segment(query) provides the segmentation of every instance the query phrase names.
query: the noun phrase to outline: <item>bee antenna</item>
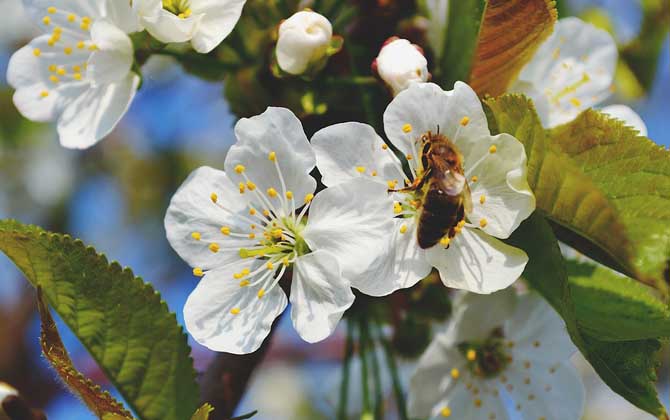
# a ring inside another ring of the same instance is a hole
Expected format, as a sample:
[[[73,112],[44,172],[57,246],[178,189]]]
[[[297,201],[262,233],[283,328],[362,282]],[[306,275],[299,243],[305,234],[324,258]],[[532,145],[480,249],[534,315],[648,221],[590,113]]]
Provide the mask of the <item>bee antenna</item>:
[[[437,128],[437,133],[439,136],[440,132],[440,126],[438,123]]]

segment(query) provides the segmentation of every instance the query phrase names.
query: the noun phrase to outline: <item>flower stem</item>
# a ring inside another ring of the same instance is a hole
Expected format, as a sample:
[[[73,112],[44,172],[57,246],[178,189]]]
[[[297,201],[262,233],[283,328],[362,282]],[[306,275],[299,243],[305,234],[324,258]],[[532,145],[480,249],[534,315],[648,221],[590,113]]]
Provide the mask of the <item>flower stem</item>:
[[[350,367],[354,349],[353,342],[354,329],[351,320],[348,320],[346,328],[347,334],[346,338],[344,358],[342,368],[342,378],[340,390],[337,419],[340,420],[347,420],[347,409],[350,374]]]
[[[391,345],[384,335],[379,324],[376,323],[378,338],[383,347],[388,368],[391,376],[399,417],[400,420],[408,420],[405,398],[395,358],[395,355]]]
[[[361,418],[364,419],[368,419],[372,411],[371,408],[370,392],[369,387],[369,375],[367,355],[368,348],[367,347],[367,342],[369,333],[367,324],[364,313],[359,320],[359,328],[360,332],[359,341],[359,355],[361,363],[361,375],[363,398],[363,412]]]
[[[368,319],[364,319],[366,334],[366,343],[370,351],[369,353],[374,385],[374,393],[375,397],[374,402],[374,412],[376,420],[384,418],[383,393],[378,355],[370,331],[369,323]]]

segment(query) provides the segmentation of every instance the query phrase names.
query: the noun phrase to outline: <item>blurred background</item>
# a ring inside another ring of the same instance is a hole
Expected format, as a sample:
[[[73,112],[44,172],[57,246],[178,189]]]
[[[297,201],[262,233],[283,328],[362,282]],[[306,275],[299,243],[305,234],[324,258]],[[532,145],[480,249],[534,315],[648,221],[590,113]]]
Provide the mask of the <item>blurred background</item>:
[[[126,117],[110,137],[85,153],[60,148],[54,126],[31,123],[20,116],[11,102],[12,92],[2,76],[0,80],[0,218],[14,218],[82,239],[153,284],[182,322],[181,308],[197,280],[171,249],[165,238],[163,216],[171,195],[192,170],[203,164],[221,168],[228,147],[234,142],[233,127],[235,120],[224,98],[222,85],[205,81],[182,72],[181,67],[169,59],[153,57],[144,69],[144,84]],[[256,372],[251,387],[240,408],[240,413],[259,409],[258,420],[326,419],[334,417],[339,381],[339,362],[343,345],[343,335],[337,334],[321,344],[312,346],[302,343],[285,318],[282,323],[265,362]],[[0,380],[13,384],[36,406],[44,407],[50,419],[93,419],[81,403],[64,390],[41,356],[38,343],[39,329],[34,292],[9,261],[0,254]],[[612,96],[611,103],[627,103],[639,112],[649,128],[649,137],[661,145],[670,146],[670,44],[666,36],[653,89],[641,96],[623,88],[623,97]],[[638,35],[643,17],[639,1],[633,0],[564,0],[560,5],[564,14],[575,14],[611,28],[618,42],[624,44]],[[588,365],[577,358],[588,390],[586,419],[641,420],[654,418],[636,409],[608,389],[594,374]],[[21,0],[0,0],[0,74],[5,75],[9,55],[34,35],[34,28],[23,14]],[[106,379],[86,352],[63,324],[59,326],[77,367],[97,382],[104,384]],[[214,354],[191,341],[197,369],[204,369]],[[661,394],[666,405],[668,401],[668,375],[661,372]],[[409,360],[402,365],[407,377],[413,364]],[[353,389],[352,416],[357,410],[356,393]],[[620,82],[625,84],[626,73],[622,72]]]

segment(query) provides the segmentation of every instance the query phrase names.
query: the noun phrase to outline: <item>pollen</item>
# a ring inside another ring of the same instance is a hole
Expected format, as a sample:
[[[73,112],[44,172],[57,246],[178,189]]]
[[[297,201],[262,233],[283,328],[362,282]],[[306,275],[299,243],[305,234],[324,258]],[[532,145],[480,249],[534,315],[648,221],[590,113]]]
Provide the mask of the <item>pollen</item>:
[[[482,218],[479,223],[479,224],[481,228],[485,228],[488,224],[488,223],[487,219],[483,218]]]
[[[72,47],[65,47],[63,51],[65,55],[71,55],[73,51]]]
[[[241,312],[240,308],[234,308],[232,309],[231,309],[230,313],[233,315],[237,315]]]
[[[201,233],[197,232],[193,232],[191,235],[194,240],[199,241],[201,240]]]
[[[276,198],[278,195],[277,191],[274,188],[270,187],[272,188],[268,188],[267,191],[266,190],[268,196],[272,198]]]
[[[444,407],[440,412],[441,416],[446,418],[451,416],[452,412],[450,408],[448,407]]]
[[[95,44],[91,44],[88,49],[90,50],[88,51],[96,51],[98,50],[98,46]]]
[[[293,192],[289,191],[287,191],[286,194],[286,198],[289,199],[293,199],[294,197]]]
[[[391,181],[388,181],[387,184],[389,189],[395,189],[397,187],[397,183],[399,183],[395,180]]]
[[[212,193],[210,196],[210,200],[214,203],[217,203],[218,199],[218,195],[216,193]]]
[[[249,181],[247,181],[246,185],[249,190],[250,191],[254,191],[257,187],[253,182]]]
[[[257,214],[257,211],[253,208],[252,207],[249,211],[249,213],[252,217],[253,216]]]
[[[282,260],[282,264],[286,267],[290,264],[290,261],[288,257],[284,257]]]
[[[276,151],[275,153],[274,151],[269,153],[268,158],[270,161],[275,162],[276,160]]]
[[[240,287],[245,287],[249,285],[250,285],[250,281],[248,280],[242,280],[239,284]]]
[[[403,224],[400,228],[400,230],[399,230],[401,234],[405,234],[407,232],[408,228],[406,224]]]
[[[52,6],[47,8],[47,12],[50,14],[55,14],[57,11],[56,7],[55,7]]]
[[[481,203],[479,204],[483,204],[481,205],[485,204],[486,200],[486,196],[484,195],[483,194],[480,198],[479,202]]]
[[[273,229],[271,233],[272,237],[277,238],[275,239],[280,239],[283,235],[283,230],[281,229]]]
[[[67,72],[65,68],[58,68],[56,72],[58,75],[62,76],[66,75]]]
[[[460,373],[459,369],[455,368],[454,367],[451,371],[451,377],[454,379],[458,379],[460,377]]]
[[[83,41],[79,41],[77,44],[77,48],[80,49],[84,49],[85,47],[85,42]]]
[[[50,25],[51,21],[51,18],[48,16],[44,16],[46,17],[43,17],[42,21],[44,25]]]
[[[406,156],[407,160],[411,161],[413,158],[413,156],[411,154],[407,154]]]
[[[197,267],[193,269],[193,275],[197,277],[203,277],[204,275],[204,273],[202,269]]]
[[[269,217],[270,215],[270,211],[266,209],[264,210],[262,211],[264,212],[262,212],[265,217]]]
[[[79,73],[75,73],[74,72],[73,77],[76,81],[81,81],[82,79],[82,75]]]
[[[467,126],[469,124],[470,120],[470,118],[466,116],[464,116],[461,120],[460,122],[461,126]]]
[[[575,107],[579,107],[581,106],[581,102],[578,98],[574,97],[570,99],[570,103]]]
[[[264,289],[260,289],[257,294],[258,299],[260,299],[264,297],[265,293],[266,293]]]
[[[35,48],[33,51],[33,55],[36,57],[39,57],[41,54],[41,50],[39,48]]]
[[[312,193],[305,195],[304,202],[306,203],[310,203],[314,198],[314,194],[310,194]]]
[[[396,214],[400,214],[402,211],[402,207],[400,203],[399,202],[395,202],[397,203],[394,203],[394,213]]]
[[[272,262],[268,262],[266,265],[267,269],[269,270],[273,270],[274,268],[274,266]]]
[[[482,406],[482,402],[481,399],[478,398],[474,400],[474,403],[475,407],[480,408]]]
[[[473,176],[472,178],[472,182],[475,183],[479,181],[477,180],[479,180],[477,176]]]
[[[213,253],[218,253],[220,249],[219,245],[216,243],[211,243],[209,246],[209,250]]]
[[[45,98],[49,96],[49,92],[45,90],[40,92],[40,97]]]
[[[240,194],[244,194],[246,189],[246,185],[242,182],[240,182],[238,186],[239,186],[239,190]]]
[[[48,70],[53,73],[55,73],[58,69],[58,68],[55,64],[51,64],[50,66],[49,64]]]
[[[361,174],[365,173],[366,169],[366,168],[362,166],[358,166],[357,168],[356,166],[356,171],[360,173]]]
[[[237,174],[241,174],[245,172],[246,169],[244,165],[239,164],[235,166],[234,170]]]
[[[67,16],[67,20],[70,22],[75,22],[77,17],[76,16],[76,15],[71,13]]]
[[[441,237],[440,244],[441,245],[445,247],[449,246],[450,242],[451,241],[449,237],[446,236],[442,238]]]
[[[384,150],[388,150],[388,145],[386,144],[382,144],[382,149]]]
[[[413,129],[412,125],[410,124],[404,124],[402,127],[402,131],[405,133],[410,133]]]
[[[224,226],[223,228],[222,226],[220,230],[223,235],[228,236],[230,235],[231,231],[230,227]]]
[[[477,354],[475,350],[471,349],[467,351],[466,356],[467,360],[473,362],[471,361],[475,361],[477,357]]]
[[[497,152],[497,147],[496,145],[492,145],[489,149],[489,153],[494,154]]]
[[[254,240],[252,239],[256,239],[256,234],[252,232],[253,233],[249,233],[248,238]]]
[[[378,175],[377,171],[372,170],[374,171],[371,172],[371,176],[376,177]]]
[[[72,68],[73,71],[76,72],[81,72],[82,69],[81,66],[77,65],[73,65]]]

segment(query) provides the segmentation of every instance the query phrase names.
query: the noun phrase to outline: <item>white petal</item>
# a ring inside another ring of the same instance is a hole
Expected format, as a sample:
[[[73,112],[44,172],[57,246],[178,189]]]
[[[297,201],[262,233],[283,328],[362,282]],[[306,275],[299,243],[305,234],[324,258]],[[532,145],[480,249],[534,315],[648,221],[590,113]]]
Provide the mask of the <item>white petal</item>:
[[[122,81],[128,75],[134,60],[132,43],[129,37],[121,30],[109,22],[104,20],[99,20],[94,23],[91,29],[91,34],[93,42],[97,45],[99,49],[93,52],[90,57],[87,66],[87,76],[94,86]]]
[[[516,293],[512,288],[489,295],[480,295],[472,293],[463,293],[454,303],[455,310],[448,328],[444,336],[447,344],[454,346],[467,341],[480,341],[489,338],[493,330],[497,328],[503,328],[508,325],[512,325],[508,320],[515,314],[518,302]],[[513,329],[520,326],[514,324]]]
[[[423,54],[416,45],[411,44],[407,39],[397,39],[385,45],[382,48],[376,60],[379,76],[392,88],[394,95],[408,88],[410,84],[426,82],[429,78],[428,63]]]
[[[287,298],[280,287],[275,287],[264,295],[262,299],[257,298],[258,289],[250,286],[241,287],[239,280],[234,280],[233,275],[245,268],[255,268],[249,266],[249,261],[241,261],[237,264],[231,264],[216,270],[208,272],[189,297],[184,308],[184,316],[186,328],[196,341],[214,351],[242,354],[252,353],[258,349],[269,332],[275,318],[283,312],[287,305]],[[238,308],[240,313],[233,314]]]
[[[427,255],[428,261],[439,270],[442,281],[448,287],[467,290],[475,293],[488,294],[506,288],[519,278],[523,271],[528,260],[527,255],[521,250],[510,246],[476,229],[466,228],[453,239],[449,248],[445,249],[438,245],[428,250]]]
[[[23,4],[27,12],[30,14],[34,21],[39,21],[48,14],[48,7],[55,7],[59,11],[67,13],[73,13],[78,16],[86,16],[95,19],[100,18],[105,16],[105,1],[95,0],[23,0]]]
[[[68,106],[60,117],[58,123],[58,130],[61,143],[64,147],[71,148],[84,149],[93,145],[110,133],[128,109],[137,90],[140,79],[135,73],[129,73],[126,78],[118,83],[103,85],[88,90]]]
[[[444,397],[434,406],[432,413],[431,420],[441,420],[445,418],[440,411],[446,408],[450,409],[450,418],[469,420],[481,420],[493,418],[502,420],[506,420],[509,418],[504,404],[499,396],[485,391],[486,385],[485,381],[475,379],[470,382],[463,380],[457,381]],[[475,395],[471,390],[476,388],[480,391]]]
[[[140,18],[141,23],[152,36],[158,40],[165,43],[176,43],[189,41],[193,36],[202,18],[202,14],[193,14],[189,17],[183,19],[164,9],[161,0],[133,0],[133,7]]]
[[[417,155],[417,143],[422,135],[430,131],[434,133],[438,131],[457,143],[460,138],[478,138],[490,134],[486,117],[480,102],[475,92],[466,83],[456,82],[453,91],[445,92],[437,85],[430,83],[415,84],[395,97],[387,109],[384,115],[385,132],[390,141],[405,154]],[[461,124],[465,116],[468,120],[467,126]],[[411,132],[405,133],[406,129],[411,127]]]
[[[255,241],[225,236],[221,231],[222,226],[230,227],[233,232],[248,230],[248,226],[233,215],[244,213],[246,209],[246,200],[241,197],[237,188],[229,179],[224,172],[207,167],[201,167],[193,172],[174,195],[166,214],[165,225],[168,240],[179,256],[192,266],[207,270],[223,266],[239,259],[239,247],[248,247]],[[208,248],[214,242],[222,248],[215,254]],[[193,232],[200,234],[200,240],[193,239]],[[211,198],[213,193],[217,195],[217,204]]]
[[[510,91],[528,94],[535,102],[547,101],[551,107],[548,117],[543,119],[543,124],[548,127],[553,127],[573,120],[580,112],[601,102],[609,96],[615,70],[618,54],[616,44],[612,37],[605,31],[574,17],[559,20],[552,35],[539,49],[531,61],[522,71],[519,77],[519,82],[527,82],[535,88],[531,91],[518,84],[511,87]]]
[[[320,341],[328,337],[335,329],[344,312],[353,304],[355,297],[348,282],[342,277],[338,261],[334,256],[325,251],[318,250],[298,258],[295,264],[290,297],[292,306],[291,316],[295,329],[305,341],[312,343]]]
[[[386,186],[368,179],[360,178],[328,188],[317,195],[311,205],[308,224],[302,235],[311,250],[326,250],[338,259],[344,276],[351,282],[353,286],[367,294],[368,285],[382,280],[379,275],[387,261],[388,234],[393,227],[393,203],[387,193]],[[392,287],[392,282],[389,282],[389,291]]]
[[[408,394],[408,413],[411,418],[425,418],[429,417],[438,403],[448,392],[453,390],[456,383],[451,376],[452,369],[456,369],[460,372],[465,372],[465,366],[464,359],[455,347],[446,347],[438,335],[431,343],[419,360],[416,369],[411,378]]]
[[[111,22],[125,33],[129,33],[138,32],[142,30],[139,20],[139,16],[134,11],[130,3],[132,2],[113,0],[105,0],[105,18],[111,21]]]
[[[564,321],[548,303],[538,295],[534,293],[529,293],[519,297],[515,314],[505,322],[504,330],[508,339],[514,342],[515,356],[522,360],[530,360],[549,365],[567,361],[577,350],[568,335]]]
[[[236,25],[241,15],[246,0],[193,0],[191,6],[193,13],[203,15],[200,23],[191,41],[194,48],[197,52],[204,53],[208,53],[220,44],[232,31]]]
[[[235,131],[238,142],[230,148],[224,166],[231,179],[237,183],[246,181],[243,176],[234,172],[237,164],[246,167],[245,175],[256,185],[260,194],[265,194],[268,188],[273,188],[281,195],[270,202],[276,207],[281,207],[281,203],[285,203],[285,192],[282,187],[275,162],[269,160],[270,153],[274,152],[288,191],[292,191],[297,207],[301,206],[306,195],[314,193],[316,189],[316,180],[308,174],[314,169],[316,162],[315,155],[307,139],[300,121],[290,110],[283,108],[269,108],[263,114],[250,118],[243,118],[236,124]],[[253,198],[259,207],[263,205],[257,198]]]
[[[358,179],[365,176],[386,184],[387,181],[397,180],[401,183],[405,176],[400,169],[400,163],[391,150],[382,148],[385,144],[371,126],[362,123],[350,122],[330,126],[319,131],[312,137],[311,143],[316,154],[317,166],[321,174],[324,185],[331,186],[354,179]],[[360,169],[365,170],[361,174]],[[374,172],[377,176],[372,176]]]
[[[478,178],[477,182],[469,182],[472,195],[473,212],[467,215],[468,219],[474,224],[482,226],[485,232],[498,238],[505,239],[527,218],[534,212],[536,203],[533,193],[527,181],[527,171],[526,154],[523,145],[515,138],[507,134],[503,134],[493,137],[487,137],[460,143],[461,149],[469,152],[464,157],[465,172],[468,180],[472,180],[474,176]],[[491,147],[495,147],[495,153],[491,153]]]
[[[295,75],[303,74],[308,68],[310,64],[318,61],[324,57],[332,39],[332,26],[328,19],[313,11],[304,10],[296,13],[281,23],[279,28],[276,52],[277,61],[280,68],[286,72]]]
[[[640,135],[646,137],[648,134],[647,126],[639,115],[631,108],[625,105],[611,105],[601,109],[601,112],[622,121],[639,132]]]
[[[507,369],[506,374],[512,387],[510,393],[515,403],[521,406],[520,412],[524,419],[534,419],[543,418],[550,420],[581,419],[584,410],[585,392],[579,373],[568,361],[554,366],[533,364],[529,370],[518,365]]]

